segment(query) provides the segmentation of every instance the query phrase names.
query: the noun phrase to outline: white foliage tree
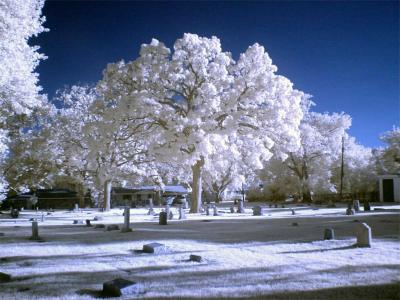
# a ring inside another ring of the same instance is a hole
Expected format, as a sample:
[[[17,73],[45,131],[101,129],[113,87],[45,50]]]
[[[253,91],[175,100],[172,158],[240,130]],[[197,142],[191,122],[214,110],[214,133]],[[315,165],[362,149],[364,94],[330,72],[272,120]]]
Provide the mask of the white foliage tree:
[[[387,146],[379,151],[379,163],[380,173],[393,174],[400,174],[400,128],[395,127],[390,131],[388,131],[382,134],[380,138]]]
[[[307,96],[294,89],[291,82],[284,77],[275,74],[277,69],[262,46],[256,44],[250,47],[242,54],[236,63],[229,53],[222,51],[220,41],[216,37],[205,38],[192,34],[186,34],[175,42],[173,52],[162,43],[154,39],[151,43],[142,45],[139,58],[129,63],[121,62],[107,66],[101,86],[111,94],[110,98],[130,102],[132,107],[140,107],[141,115],[157,125],[159,132],[155,134],[151,149],[160,161],[166,161],[191,166],[192,176],[192,203],[191,212],[198,212],[201,204],[202,178],[204,167],[213,165],[209,160],[214,153],[226,151],[230,147],[229,137],[236,138],[240,149],[245,150],[246,164],[250,167],[262,168],[262,161],[267,160],[272,156],[271,150],[279,139],[282,149],[295,151],[299,144],[299,133],[298,129],[302,116],[300,101]]]
[[[332,175],[332,164],[341,155],[341,142],[351,124],[351,120],[350,115],[333,113],[333,114],[310,112],[305,115],[300,127],[301,129],[301,147],[295,152],[291,152],[286,162],[288,166],[298,178],[300,187],[302,200],[307,202],[311,201],[312,191],[321,191],[325,190],[336,191],[330,180]]]
[[[43,96],[39,95],[40,87],[38,84],[38,76],[34,71],[40,60],[46,58],[38,52],[39,47],[29,45],[28,40],[33,37],[46,30],[42,25],[45,20],[41,13],[44,1],[38,0],[0,0],[0,110],[0,144],[0,160],[4,162],[7,151],[7,138],[9,127],[14,121],[16,115],[23,114],[29,114],[33,108],[38,106],[46,100]],[[3,189],[5,186],[5,181],[2,176],[0,180]]]

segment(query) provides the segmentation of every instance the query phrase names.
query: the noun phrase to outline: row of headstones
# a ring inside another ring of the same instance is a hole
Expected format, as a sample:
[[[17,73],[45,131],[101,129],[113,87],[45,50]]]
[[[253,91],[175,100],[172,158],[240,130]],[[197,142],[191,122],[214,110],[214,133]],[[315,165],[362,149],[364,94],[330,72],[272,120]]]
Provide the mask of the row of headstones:
[[[371,227],[366,224],[367,223],[363,223],[359,222],[356,226],[355,230],[357,242],[355,246],[360,247],[371,247],[372,240],[372,236]],[[324,240],[330,240],[335,239],[335,236],[334,231],[332,228],[328,228],[324,230]]]

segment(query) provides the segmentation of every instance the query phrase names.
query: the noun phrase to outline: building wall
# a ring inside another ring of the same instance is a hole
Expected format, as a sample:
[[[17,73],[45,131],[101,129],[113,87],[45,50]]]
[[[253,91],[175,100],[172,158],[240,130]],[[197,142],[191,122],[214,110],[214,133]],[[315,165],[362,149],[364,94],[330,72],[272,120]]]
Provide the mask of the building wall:
[[[385,179],[389,179],[393,180],[393,187],[394,201],[396,202],[400,202],[400,176],[396,175],[382,175],[378,177],[379,181],[379,199],[382,203],[384,200],[383,181]]]

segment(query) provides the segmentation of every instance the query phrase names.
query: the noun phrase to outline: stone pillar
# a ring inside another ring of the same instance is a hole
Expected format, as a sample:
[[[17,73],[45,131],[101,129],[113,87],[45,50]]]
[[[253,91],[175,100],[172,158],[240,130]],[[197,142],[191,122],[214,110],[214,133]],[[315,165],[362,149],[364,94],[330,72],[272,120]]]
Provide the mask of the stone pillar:
[[[130,209],[129,207],[125,207],[124,210],[124,225],[122,229],[121,228],[121,232],[128,232],[133,231],[130,228]]]
[[[357,243],[356,245],[359,247],[371,247],[372,236],[371,232],[371,228],[365,223],[359,223],[356,225],[356,229]]]
[[[40,239],[39,234],[38,226],[38,222],[36,220],[32,222],[32,235],[30,239],[33,240],[38,240]]]
[[[324,230],[324,240],[328,240],[335,239],[334,232],[335,231],[331,228],[328,228]]]

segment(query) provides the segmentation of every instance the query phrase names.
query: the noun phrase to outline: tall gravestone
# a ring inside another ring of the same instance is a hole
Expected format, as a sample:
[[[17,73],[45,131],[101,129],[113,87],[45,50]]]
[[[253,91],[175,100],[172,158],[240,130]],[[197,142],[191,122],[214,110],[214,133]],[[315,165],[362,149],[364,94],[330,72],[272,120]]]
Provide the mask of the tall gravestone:
[[[359,247],[371,247],[372,238],[371,229],[366,223],[359,223],[356,225],[356,229],[357,243],[356,245]]]
[[[369,201],[365,200],[363,203],[364,211],[370,211],[371,210]]]
[[[354,200],[353,203],[353,207],[355,211],[355,212],[359,212],[360,210],[360,201],[358,200]]]
[[[253,212],[253,216],[262,216],[263,214],[262,207],[260,206],[255,206],[252,208]]]
[[[130,209],[129,207],[125,207],[124,210],[124,224],[122,230],[121,228],[121,232],[128,232],[132,231],[130,227]]]
[[[334,232],[335,231],[331,228],[326,228],[324,231],[324,240],[330,240],[335,239]]]
[[[32,235],[30,239],[33,240],[38,240],[40,239],[39,234],[38,223],[36,220],[32,222]]]
[[[165,211],[161,211],[163,212],[160,212],[159,217],[159,225],[167,225],[168,216],[166,212]]]
[[[349,202],[348,207],[346,211],[346,215],[353,215],[355,214],[355,210],[352,208],[352,204],[350,203]]]
[[[238,207],[237,212],[240,213],[245,213],[243,201],[241,200],[239,200],[238,203]]]

